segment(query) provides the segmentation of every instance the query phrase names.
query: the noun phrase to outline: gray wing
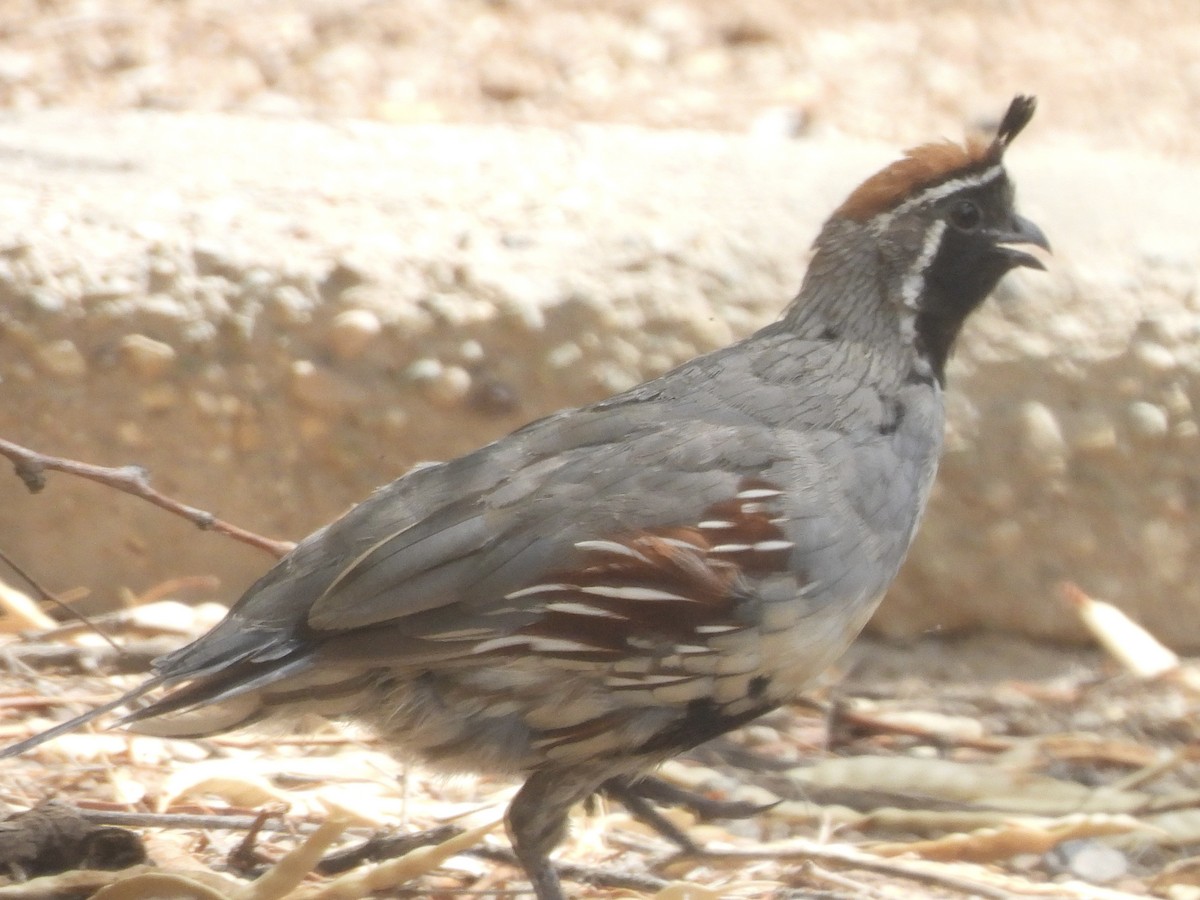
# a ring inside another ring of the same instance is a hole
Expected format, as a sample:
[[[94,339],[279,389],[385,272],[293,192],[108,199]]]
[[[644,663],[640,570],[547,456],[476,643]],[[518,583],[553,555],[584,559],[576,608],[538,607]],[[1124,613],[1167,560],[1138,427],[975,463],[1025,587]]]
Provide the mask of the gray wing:
[[[252,587],[212,632],[160,661],[157,671],[171,682],[203,676],[240,661],[266,663],[291,657],[323,639],[352,630],[388,625],[391,635],[408,635],[408,641],[390,647],[392,654],[421,654],[420,635],[504,602],[504,597],[553,569],[571,564],[577,542],[614,535],[633,521],[648,527],[694,521],[706,507],[733,492],[741,473],[770,467],[779,452],[766,428],[661,420],[666,410],[654,403],[630,408],[598,407],[547,418],[476,452],[447,463],[419,469],[381,489],[337,521],[310,536]]]

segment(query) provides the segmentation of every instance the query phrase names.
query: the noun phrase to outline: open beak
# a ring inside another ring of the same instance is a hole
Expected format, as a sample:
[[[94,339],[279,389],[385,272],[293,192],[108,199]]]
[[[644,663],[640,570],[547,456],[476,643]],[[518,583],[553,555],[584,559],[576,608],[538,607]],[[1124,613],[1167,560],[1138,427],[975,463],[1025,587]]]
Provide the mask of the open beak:
[[[1009,229],[997,231],[994,237],[996,248],[1007,257],[1014,266],[1022,266],[1045,270],[1046,266],[1041,259],[1023,248],[1036,247],[1048,253],[1052,252],[1048,239],[1036,224],[1020,215],[1014,214]]]

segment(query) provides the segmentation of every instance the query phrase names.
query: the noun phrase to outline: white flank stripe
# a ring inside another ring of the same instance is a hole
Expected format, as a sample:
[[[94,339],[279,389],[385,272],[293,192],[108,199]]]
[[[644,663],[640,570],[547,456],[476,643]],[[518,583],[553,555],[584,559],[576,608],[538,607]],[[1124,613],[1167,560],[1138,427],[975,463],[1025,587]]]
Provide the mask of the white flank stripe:
[[[473,649],[472,653],[483,653],[499,649],[505,649],[511,647],[527,647],[529,643],[529,637],[518,635],[512,635],[496,638],[480,643]]]
[[[682,682],[692,680],[693,676],[686,676],[659,674],[639,677],[631,677],[611,676],[605,679],[606,686],[616,688],[645,688]]]
[[[925,272],[936,253],[940,245],[946,226],[945,221],[937,220],[930,227],[927,233],[920,253],[904,277],[901,292],[902,301],[905,307],[912,310],[919,310],[919,299],[925,287]]]
[[[736,494],[736,499],[745,500],[754,500],[774,498],[782,495],[782,491],[776,489],[764,488],[754,488],[741,491]]]
[[[732,543],[713,546],[710,550],[711,553],[727,553],[744,552],[752,549],[751,545],[742,543],[740,544]]]
[[[440,641],[473,640],[486,637],[495,633],[494,629],[486,628],[466,628],[462,629],[446,631],[424,635],[424,639]]]
[[[621,619],[627,618],[618,613],[582,603],[563,601],[550,603],[545,606],[546,611],[560,612],[575,615]]]
[[[693,630],[698,634],[721,634],[741,630],[742,626],[732,625],[700,625]]]
[[[794,543],[786,540],[768,540],[758,542],[752,546],[755,551],[768,552],[793,549],[795,545]]]
[[[702,529],[727,529],[736,527],[736,523],[724,520],[704,520],[698,523],[698,527]]]
[[[524,597],[547,593],[555,593],[565,591],[573,591],[577,589],[575,585],[560,583],[554,584],[543,584],[535,585],[506,594],[503,599],[516,599]]]
[[[579,550],[605,552],[626,556],[642,562],[650,563],[646,557],[632,548],[618,542],[605,540],[586,540],[577,542],[573,545]]]
[[[620,599],[640,601],[686,601],[690,602],[690,598],[669,592],[650,588],[634,587],[623,587],[604,585],[586,586],[579,588],[580,592],[592,595]]]
[[[694,551],[701,549],[700,547],[693,543],[682,539],[676,538],[662,537],[658,539],[664,543],[683,549]]]
[[[539,637],[528,637],[529,648],[536,652],[551,653],[576,652],[588,652],[598,650],[595,646],[584,644],[573,640]]]
[[[699,645],[676,645],[673,649],[676,654],[683,655],[693,655],[708,654],[714,652],[712,648]]]

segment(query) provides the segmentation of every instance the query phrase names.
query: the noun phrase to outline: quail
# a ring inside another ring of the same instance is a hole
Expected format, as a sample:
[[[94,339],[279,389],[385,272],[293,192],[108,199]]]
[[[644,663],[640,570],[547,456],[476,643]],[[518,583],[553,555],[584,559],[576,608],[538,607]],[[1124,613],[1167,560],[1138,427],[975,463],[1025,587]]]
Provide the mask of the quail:
[[[124,718],[140,730],[167,736],[202,736],[265,719],[312,712],[364,722],[399,751],[441,769],[511,775],[523,781],[505,816],[511,842],[539,900],[564,897],[548,855],[562,839],[570,807],[607,785],[627,788],[656,764],[787,703],[846,648],[868,620],[905,556],[928,498],[942,443],[944,367],[963,322],[1013,267],[1044,267],[1031,247],[1050,248],[1039,227],[1017,214],[1002,156],[1035,111],[1033,97],[1017,96],[991,139],[919,145],[857,187],[823,226],[799,294],[778,320],[746,338],[605,401],[551,415],[463,457],[410,471],[306,539],[254,584],[210,633],[157,661],[152,678],[123,697],[5,751],[10,756],[147,694],[155,698]]]

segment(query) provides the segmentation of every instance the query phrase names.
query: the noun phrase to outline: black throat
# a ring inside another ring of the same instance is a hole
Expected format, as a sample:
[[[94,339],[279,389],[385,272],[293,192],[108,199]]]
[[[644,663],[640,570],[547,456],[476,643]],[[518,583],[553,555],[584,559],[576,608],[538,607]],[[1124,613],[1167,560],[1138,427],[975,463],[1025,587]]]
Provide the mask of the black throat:
[[[1012,265],[1008,258],[997,252],[989,241],[947,230],[937,253],[925,270],[915,323],[916,350],[928,363],[938,381],[944,383],[945,367],[959,333],[967,317],[983,303]]]

